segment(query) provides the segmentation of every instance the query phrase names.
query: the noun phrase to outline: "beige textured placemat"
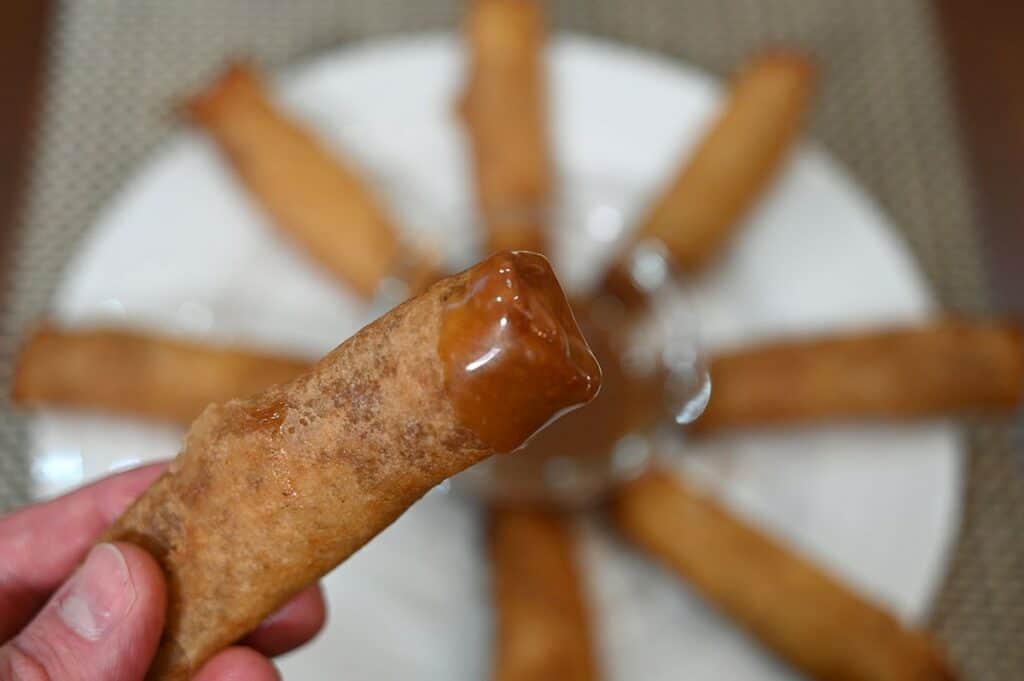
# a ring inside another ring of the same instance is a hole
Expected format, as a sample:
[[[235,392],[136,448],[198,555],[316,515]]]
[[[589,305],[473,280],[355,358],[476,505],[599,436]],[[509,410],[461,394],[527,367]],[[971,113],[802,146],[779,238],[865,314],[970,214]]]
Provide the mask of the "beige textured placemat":
[[[6,386],[12,345],[27,321],[41,314],[78,239],[104,203],[176,127],[168,108],[175,98],[209,76],[230,53],[249,52],[270,66],[283,65],[346,41],[381,34],[453,26],[457,8],[453,2],[426,0],[75,0],[62,3],[57,14],[43,123],[38,141],[26,219],[15,256],[9,308],[4,311],[0,341],[0,378]],[[818,56],[824,71],[824,88],[813,131],[893,217],[944,304],[960,311],[985,312],[988,300],[961,155],[953,127],[942,62],[929,4],[923,0],[612,0],[568,1],[552,3],[552,14],[559,28],[591,33],[657,50],[724,74],[748,51],[772,43],[800,46]],[[964,526],[956,555],[932,621],[969,679],[1024,679],[1024,485],[1009,422],[969,428],[970,458]],[[0,510],[27,500],[29,471],[23,457],[23,433],[17,416],[7,407],[0,414]]]

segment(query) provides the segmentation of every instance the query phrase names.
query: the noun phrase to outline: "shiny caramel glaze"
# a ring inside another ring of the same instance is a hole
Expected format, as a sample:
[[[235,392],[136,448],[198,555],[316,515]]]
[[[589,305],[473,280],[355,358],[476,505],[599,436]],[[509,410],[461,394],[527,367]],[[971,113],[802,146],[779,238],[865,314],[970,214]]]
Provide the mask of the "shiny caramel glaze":
[[[488,446],[499,452],[508,452],[522,445],[532,434],[563,413],[587,403],[598,394],[602,370],[583,337],[564,294],[545,257],[525,250],[497,253],[471,270],[463,286],[447,299],[441,323],[438,351],[445,369],[445,384],[458,417]]]

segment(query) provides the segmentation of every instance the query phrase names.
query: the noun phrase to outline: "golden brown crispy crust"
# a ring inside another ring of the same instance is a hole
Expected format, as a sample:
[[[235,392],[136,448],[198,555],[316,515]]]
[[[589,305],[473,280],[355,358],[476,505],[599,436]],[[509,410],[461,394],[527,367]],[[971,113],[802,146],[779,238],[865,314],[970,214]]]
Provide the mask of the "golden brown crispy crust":
[[[568,518],[554,511],[502,508],[491,513],[488,543],[492,564],[493,594],[497,620],[493,679],[497,681],[592,681],[598,677],[591,640],[590,621],[575,556],[575,544]]]
[[[949,319],[929,325],[772,343],[715,356],[710,363],[712,395],[708,408],[694,426],[699,433],[729,428],[783,425],[866,418],[897,419],[944,415],[971,410],[1009,410],[1019,403],[1024,385],[1024,342],[1019,326],[1005,322],[971,322]]]
[[[210,135],[227,157],[242,182],[273,219],[277,226],[300,244],[315,259],[365,297],[374,296],[379,283],[399,259],[398,230],[362,178],[337,155],[327,150],[314,134],[276,108],[253,66],[236,62],[213,84],[187,102],[183,111]]]
[[[908,628],[887,612],[849,590],[820,569],[742,521],[711,500],[666,473],[653,473],[622,487],[611,505],[611,515],[622,536],[659,560],[778,655],[818,681],[951,681],[956,677],[936,645],[926,633]]]
[[[12,383],[12,399],[17,404],[30,407],[49,406],[80,408],[186,424],[196,417],[208,404],[254,394],[268,386],[289,381],[310,368],[313,364],[304,360],[159,336],[142,332],[105,328],[66,330],[44,323],[31,333],[18,352]]]
[[[542,9],[535,0],[470,0],[464,23],[464,33],[469,62],[466,83],[459,107],[470,141],[474,162],[478,199],[488,235],[487,248],[489,252],[507,249],[543,250],[543,233],[551,190],[551,160],[548,145],[546,80],[544,59],[545,29]]]
[[[460,282],[454,276],[371,324],[320,361],[311,372],[253,398],[212,405],[195,422],[172,468],[113,526],[104,539],[135,541],[155,556],[167,574],[169,592],[166,630],[149,679],[187,679],[211,654],[243,636],[283,603],[356,551],[434,485],[489,454],[473,433],[458,423],[446,394],[436,348],[442,301]]]
[[[655,238],[664,243],[678,266],[687,271],[694,271],[707,263],[723,248],[743,217],[775,176],[801,129],[814,87],[815,69],[805,57],[792,52],[774,51],[755,58],[738,72],[732,82],[723,108],[710,128],[657,199],[638,231],[638,239]]]

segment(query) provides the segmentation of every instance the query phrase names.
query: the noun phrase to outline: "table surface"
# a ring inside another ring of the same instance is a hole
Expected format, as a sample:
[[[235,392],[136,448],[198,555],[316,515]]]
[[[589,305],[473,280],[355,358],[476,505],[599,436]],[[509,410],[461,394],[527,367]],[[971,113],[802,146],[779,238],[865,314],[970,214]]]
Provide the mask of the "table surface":
[[[11,239],[25,192],[32,136],[38,116],[44,77],[46,34],[54,3],[50,0],[16,0],[0,4],[0,272],[6,285],[7,268]],[[0,286],[0,305],[7,286]]]
[[[1024,43],[1020,39],[1020,27],[1024,25],[1024,3],[1014,2],[979,3],[968,0],[935,0],[955,93],[961,131],[969,156],[976,187],[976,221],[985,238],[991,282],[1001,310],[1024,317],[1024,192],[1020,189],[1024,166],[1024,83],[1019,76],[1024,60]]]

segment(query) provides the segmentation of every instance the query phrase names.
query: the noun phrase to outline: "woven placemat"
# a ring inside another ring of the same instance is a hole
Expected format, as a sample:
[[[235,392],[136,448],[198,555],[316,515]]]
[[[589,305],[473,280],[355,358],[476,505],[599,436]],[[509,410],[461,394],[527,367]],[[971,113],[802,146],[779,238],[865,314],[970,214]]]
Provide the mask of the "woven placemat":
[[[44,115],[34,159],[27,210],[14,257],[9,299],[0,328],[0,380],[5,395],[12,348],[26,322],[42,314],[75,243],[105,202],[176,127],[169,107],[176,97],[209,77],[229,54],[250,53],[273,68],[345,42],[378,34],[452,27],[458,7],[444,0],[249,0],[78,0],[63,2],[57,10]],[[725,75],[750,50],[772,43],[799,46],[818,56],[825,74],[813,131],[880,203],[909,242],[940,299],[948,308],[968,312],[986,312],[988,299],[960,148],[954,131],[945,75],[930,5],[924,0],[628,0],[554,1],[551,12],[558,28],[590,33],[657,50]],[[931,621],[968,679],[1024,679],[1024,516],[1024,489],[1009,423],[969,426],[970,457],[965,516],[959,546]],[[29,488],[23,434],[17,415],[5,407],[0,415],[0,510],[26,501]]]

